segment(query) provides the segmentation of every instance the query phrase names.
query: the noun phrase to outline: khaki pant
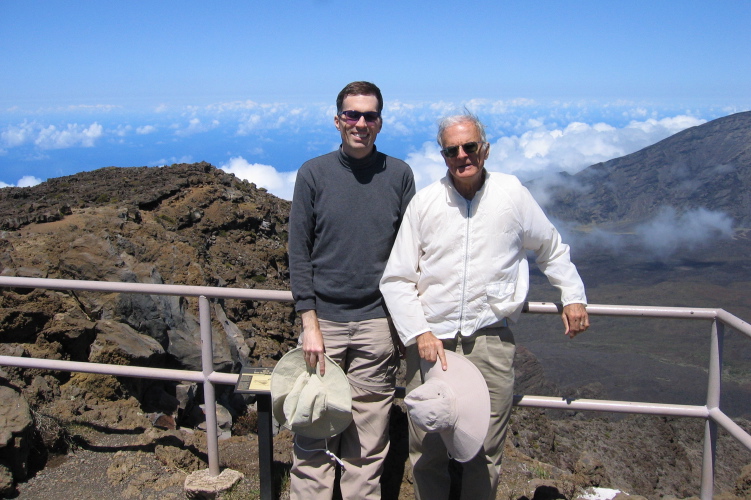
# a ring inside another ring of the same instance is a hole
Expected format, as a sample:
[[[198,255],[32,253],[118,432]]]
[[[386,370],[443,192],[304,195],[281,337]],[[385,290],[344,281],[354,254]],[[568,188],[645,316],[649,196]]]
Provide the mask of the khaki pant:
[[[398,359],[393,338],[395,334],[390,320],[383,318],[360,322],[342,323],[319,320],[324,339],[326,354],[336,361],[348,375],[352,393],[353,423],[339,435],[327,440],[317,440],[299,436],[295,437],[294,457],[291,473],[291,499],[307,500],[332,498],[337,463],[325,452],[326,448],[339,457],[344,464],[341,471],[340,488],[344,499],[381,499],[380,479],[383,468],[383,463],[389,448],[389,415],[393,400]]]
[[[478,454],[471,460],[462,464],[462,483],[461,498],[467,500],[495,499],[499,479],[503,449],[513,402],[514,373],[513,368],[515,345],[511,329],[504,327],[490,327],[479,330],[472,337],[443,340],[444,349],[454,351],[470,360],[481,372],[488,386],[491,404],[491,412],[488,433]],[[410,455],[415,481],[415,495],[418,500],[436,500],[447,499],[451,487],[448,467],[450,459],[446,448],[439,434],[423,432],[409,421]],[[407,394],[423,382],[419,369],[420,361],[417,346],[413,344],[407,348]]]

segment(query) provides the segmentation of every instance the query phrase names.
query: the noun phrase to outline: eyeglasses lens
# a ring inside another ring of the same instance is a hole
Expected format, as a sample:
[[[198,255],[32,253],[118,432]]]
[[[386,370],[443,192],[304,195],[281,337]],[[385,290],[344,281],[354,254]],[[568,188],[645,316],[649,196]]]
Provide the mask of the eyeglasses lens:
[[[444,155],[448,158],[454,158],[458,155],[460,147],[464,150],[466,154],[472,154],[477,152],[481,143],[473,141],[474,142],[469,142],[459,146],[453,146],[445,148],[442,151]]]
[[[367,123],[373,123],[377,121],[380,116],[380,113],[374,111],[362,112],[351,110],[341,111],[341,115],[348,124],[356,124],[362,116]]]

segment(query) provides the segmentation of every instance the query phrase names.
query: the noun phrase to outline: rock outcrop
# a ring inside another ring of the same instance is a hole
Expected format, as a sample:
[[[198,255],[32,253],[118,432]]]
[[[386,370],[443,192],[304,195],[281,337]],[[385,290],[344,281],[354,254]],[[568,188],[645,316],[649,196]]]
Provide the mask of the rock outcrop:
[[[249,184],[204,163],[160,168],[108,168],[50,180],[32,188],[7,188],[0,191],[0,274],[10,276],[275,289],[287,289],[286,224],[290,205]],[[0,354],[127,365],[201,369],[200,333],[196,300],[182,297],[17,289],[1,289],[0,294]],[[0,465],[0,470],[0,484],[26,478],[26,456],[33,426],[30,419],[20,423],[20,414],[29,414],[27,400],[39,408],[57,401],[61,392],[83,401],[92,395],[97,398],[59,411],[80,414],[89,406],[101,414],[103,402],[136,398],[143,411],[162,416],[160,422],[176,421],[192,425],[203,416],[194,399],[198,391],[181,391],[178,384],[92,375],[7,368],[4,375],[10,386],[0,387],[1,408],[26,408],[17,415],[0,414]],[[241,365],[271,365],[295,343],[295,315],[290,304],[224,300],[212,302],[214,370],[237,371]],[[235,415],[245,407],[227,388],[219,388],[219,399]]]
[[[22,394],[15,389],[3,384],[4,373],[0,371],[0,496],[5,496],[12,493],[15,481],[26,479],[28,472],[28,461],[33,430],[33,422],[29,406]]]

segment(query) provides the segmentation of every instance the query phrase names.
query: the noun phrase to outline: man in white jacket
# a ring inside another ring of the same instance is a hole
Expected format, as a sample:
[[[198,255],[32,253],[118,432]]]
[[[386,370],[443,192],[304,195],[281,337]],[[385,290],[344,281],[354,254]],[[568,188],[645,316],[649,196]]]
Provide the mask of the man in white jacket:
[[[487,383],[491,399],[491,419],[483,447],[475,458],[463,464],[462,499],[495,499],[498,482],[504,441],[513,400],[515,342],[509,326],[519,318],[529,287],[527,250],[535,251],[537,265],[561,292],[565,334],[572,338],[589,327],[584,286],[569,256],[569,249],[529,192],[515,176],[487,172],[483,167],[490,151],[483,125],[474,115],[468,113],[444,118],[439,127],[438,140],[448,171],[447,176],[418,192],[408,207],[379,286],[399,335],[407,348],[407,393],[421,384],[420,359],[439,363],[447,370],[445,350],[449,349],[468,358],[479,368]],[[410,422],[410,457],[413,466],[416,498],[424,500],[448,498],[450,483],[446,448],[438,434],[424,432]]]

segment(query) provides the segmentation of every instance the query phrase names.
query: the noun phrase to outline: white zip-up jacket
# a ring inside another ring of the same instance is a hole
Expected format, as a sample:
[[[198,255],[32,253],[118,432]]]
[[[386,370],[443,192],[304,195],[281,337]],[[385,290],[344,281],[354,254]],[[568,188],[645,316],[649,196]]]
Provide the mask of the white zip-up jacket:
[[[526,251],[535,251],[537,266],[561,292],[563,306],[573,303],[586,304],[584,285],[569,255],[569,249],[529,192],[515,176],[497,173],[486,173],[485,183],[472,200],[463,199],[447,176],[419,191],[408,206],[380,284],[380,289],[397,330],[405,346],[414,343],[417,336],[430,330],[439,339],[453,338],[457,333],[468,337],[479,329],[505,319],[515,322],[520,314],[529,289],[529,268]]]

